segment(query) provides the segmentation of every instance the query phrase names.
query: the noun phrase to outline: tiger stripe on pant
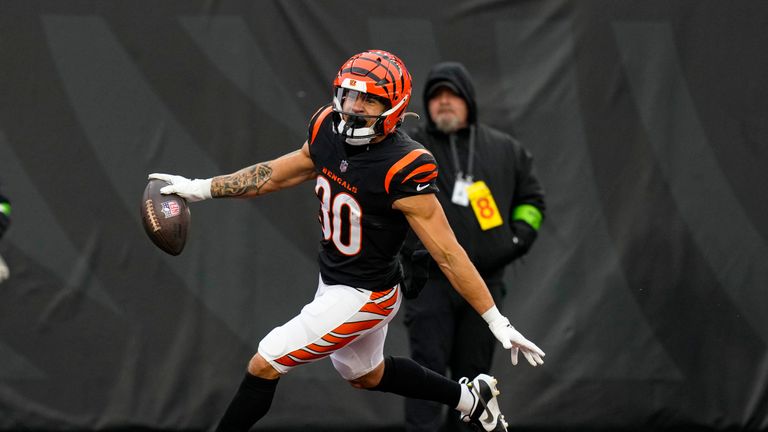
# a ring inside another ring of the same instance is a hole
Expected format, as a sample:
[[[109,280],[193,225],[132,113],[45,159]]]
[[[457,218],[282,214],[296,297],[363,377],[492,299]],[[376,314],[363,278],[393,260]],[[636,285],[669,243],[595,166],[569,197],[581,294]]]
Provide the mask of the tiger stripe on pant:
[[[315,299],[303,308],[300,314],[281,326],[272,330],[259,344],[259,353],[281,374],[287,373],[294,367],[330,356],[335,367],[345,379],[354,379],[370,371],[383,360],[383,347],[388,324],[399,309],[401,299],[399,285],[380,292],[372,292],[342,285],[326,285],[320,278]]]

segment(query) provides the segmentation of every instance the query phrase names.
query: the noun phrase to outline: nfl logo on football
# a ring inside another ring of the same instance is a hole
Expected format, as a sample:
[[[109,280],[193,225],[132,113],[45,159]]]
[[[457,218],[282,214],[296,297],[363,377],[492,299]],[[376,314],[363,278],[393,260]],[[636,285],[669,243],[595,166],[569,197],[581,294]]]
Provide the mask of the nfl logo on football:
[[[176,216],[180,215],[180,207],[178,203],[173,200],[163,202],[161,206],[161,210],[164,215],[166,219]]]
[[[348,161],[346,160],[342,160],[340,163],[340,171],[343,173],[347,171],[348,165]]]

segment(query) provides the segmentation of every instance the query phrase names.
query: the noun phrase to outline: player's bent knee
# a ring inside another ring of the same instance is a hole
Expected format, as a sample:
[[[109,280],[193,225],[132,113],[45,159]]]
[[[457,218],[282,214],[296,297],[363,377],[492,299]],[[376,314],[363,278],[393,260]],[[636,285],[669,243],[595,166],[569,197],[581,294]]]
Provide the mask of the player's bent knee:
[[[252,375],[263,378],[268,379],[277,379],[281,374],[258,353],[253,356],[249,362],[248,367],[248,372]]]
[[[382,362],[375,368],[369,372],[357,378],[348,380],[349,383],[354,387],[360,389],[373,389],[379,385],[383,376],[384,370],[384,363]]]
[[[370,389],[379,384],[366,375],[362,377],[348,381],[352,387],[359,389]]]

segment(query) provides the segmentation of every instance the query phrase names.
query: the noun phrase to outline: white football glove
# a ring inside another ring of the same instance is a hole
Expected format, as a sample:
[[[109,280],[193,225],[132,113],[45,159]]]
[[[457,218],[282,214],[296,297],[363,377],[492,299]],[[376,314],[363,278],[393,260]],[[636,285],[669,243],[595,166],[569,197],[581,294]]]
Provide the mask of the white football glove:
[[[9,277],[10,273],[9,269],[6,263],[3,259],[1,255],[0,257],[0,282],[4,281],[5,280]]]
[[[500,314],[496,306],[493,307],[481,315],[488,322],[490,330],[494,335],[502,344],[504,348],[511,350],[511,361],[513,365],[517,365],[518,361],[518,353],[521,351],[530,364],[534,367],[543,363],[544,352],[532,342],[528,340],[512,326],[507,318]]]
[[[149,179],[160,179],[170,184],[160,189],[161,193],[166,195],[171,194],[176,194],[190,202],[195,202],[213,198],[210,191],[212,179],[197,179],[191,180],[182,176],[159,173],[153,173],[148,176]]]

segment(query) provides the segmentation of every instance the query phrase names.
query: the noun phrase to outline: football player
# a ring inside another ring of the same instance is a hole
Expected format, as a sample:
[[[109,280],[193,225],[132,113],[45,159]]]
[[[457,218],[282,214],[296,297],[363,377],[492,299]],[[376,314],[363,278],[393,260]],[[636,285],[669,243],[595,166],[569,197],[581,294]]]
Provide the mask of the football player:
[[[155,174],[148,176],[171,183],[160,191],[165,194],[177,194],[192,202],[211,198],[260,196],[312,180],[320,203],[319,221],[322,231],[319,280],[315,298],[297,316],[265,335],[247,366],[246,375],[219,424],[217,431],[247,431],[270,407],[278,379],[297,366],[329,357],[338,373],[354,387],[440,402],[458,410],[461,417],[487,431],[506,431],[507,424],[498,407],[496,379],[484,374],[455,382],[433,372],[407,358],[384,356],[383,349],[388,325],[401,305],[400,284],[403,270],[397,257],[409,226],[416,233],[454,287],[489,324],[490,330],[511,354],[512,363],[516,365],[520,351],[532,366],[543,364],[544,352],[511,326],[509,320],[499,312],[481,277],[457,241],[434,194],[438,168],[432,155],[398,129],[404,119],[411,96],[411,77],[401,59],[386,51],[372,50],[354,55],[342,65],[335,78],[332,103],[319,109],[309,121],[308,137],[301,149],[270,161],[258,163],[228,175],[192,180],[177,175]]]

